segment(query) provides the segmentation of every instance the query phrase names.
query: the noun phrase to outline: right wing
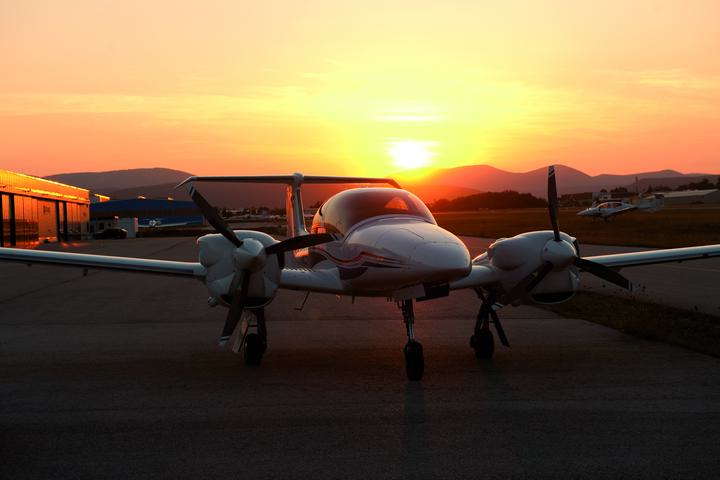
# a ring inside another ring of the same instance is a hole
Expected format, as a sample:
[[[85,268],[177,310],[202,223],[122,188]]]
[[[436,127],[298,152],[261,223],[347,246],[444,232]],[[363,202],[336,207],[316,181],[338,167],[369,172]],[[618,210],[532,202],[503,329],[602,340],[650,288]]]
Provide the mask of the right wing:
[[[95,268],[181,276],[200,277],[205,277],[205,268],[199,263],[123,257],[73,253],[19,249],[13,248],[0,248],[0,260],[10,261],[31,264],[46,264],[66,266],[74,266],[84,268]]]
[[[612,268],[617,268],[637,266],[702,259],[716,257],[720,257],[720,244],[679,248],[655,250],[584,257],[584,259]]]

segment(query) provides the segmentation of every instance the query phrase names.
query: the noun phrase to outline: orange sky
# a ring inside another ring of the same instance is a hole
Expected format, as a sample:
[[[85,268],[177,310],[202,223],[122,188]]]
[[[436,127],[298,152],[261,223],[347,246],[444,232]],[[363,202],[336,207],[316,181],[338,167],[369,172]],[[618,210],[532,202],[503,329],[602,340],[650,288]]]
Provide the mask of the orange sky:
[[[38,175],[72,171],[162,166],[203,174],[307,173],[384,175],[413,165],[448,166],[483,163],[518,172],[558,162],[595,174],[672,168],[685,172],[720,172],[720,2],[716,0],[658,1],[540,1],[506,2],[472,0],[451,2],[303,0],[295,2],[181,1],[0,1],[0,168]]]

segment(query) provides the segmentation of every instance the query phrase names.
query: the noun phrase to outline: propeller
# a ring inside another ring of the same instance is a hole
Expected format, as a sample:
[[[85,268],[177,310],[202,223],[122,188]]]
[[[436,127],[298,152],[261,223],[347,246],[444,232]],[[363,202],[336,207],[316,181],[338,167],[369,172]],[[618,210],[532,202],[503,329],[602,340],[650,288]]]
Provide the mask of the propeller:
[[[559,243],[561,240],[559,229],[558,214],[558,207],[557,192],[555,172],[554,166],[550,165],[548,172],[548,205],[550,217],[554,235],[554,240]]]
[[[609,268],[604,265],[579,257],[575,257],[573,263],[578,267],[585,271],[616,285],[628,290],[632,290],[632,285],[628,279],[620,274],[616,271]]]
[[[575,248],[561,238],[560,234],[558,216],[558,203],[555,170],[553,165],[548,168],[548,208],[553,231],[553,240],[548,241],[543,250],[543,256],[545,260],[542,265],[518,282],[513,288],[500,298],[500,303],[505,304],[513,303],[532,291],[553,269],[572,264],[589,273],[625,289],[631,290],[632,286],[629,280],[617,272],[601,264],[579,257]]]
[[[220,345],[225,345],[232,335],[247,305],[251,274],[262,271],[268,255],[279,255],[289,251],[307,248],[335,240],[334,236],[326,233],[320,234],[312,234],[294,237],[278,242],[265,247],[257,240],[250,238],[243,240],[239,239],[229,225],[218,212],[200,193],[192,184],[188,184],[188,194],[214,229],[235,246],[233,258],[236,271],[231,281],[228,293],[233,297],[219,341]]]
[[[537,269],[525,277],[508,292],[500,298],[500,302],[504,305],[510,304],[523,297],[533,289],[554,267],[551,262],[546,261]]]
[[[201,212],[218,233],[222,234],[227,239],[237,247],[239,247],[243,244],[242,240],[238,239],[228,224],[214,207],[190,184],[188,184],[188,192],[193,202],[197,205]]]
[[[336,240],[333,235],[326,233],[320,234],[312,234],[292,237],[277,243],[266,247],[265,252],[269,255],[287,252],[288,251],[302,249]]]
[[[250,278],[250,271],[244,271],[242,272],[238,271],[233,278],[229,292],[233,292],[233,297],[219,341],[220,346],[224,346],[231,337],[238,323],[243,311],[249,288]],[[238,292],[238,285],[240,277],[242,277],[240,290]]]

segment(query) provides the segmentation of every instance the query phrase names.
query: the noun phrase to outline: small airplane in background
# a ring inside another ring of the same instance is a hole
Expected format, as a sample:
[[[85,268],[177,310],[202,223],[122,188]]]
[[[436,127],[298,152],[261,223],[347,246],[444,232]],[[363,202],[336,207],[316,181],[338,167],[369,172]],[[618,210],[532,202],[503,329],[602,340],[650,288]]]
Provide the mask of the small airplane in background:
[[[374,178],[307,176],[298,173],[285,176],[244,176],[192,177],[184,181],[192,199],[218,233],[199,237],[199,262],[184,262],[71,253],[0,248],[0,260],[111,269],[197,278],[205,283],[209,292],[208,305],[229,307],[220,338],[221,346],[234,337],[234,351],[242,349],[246,364],[259,365],[267,346],[264,307],[274,299],[279,289],[392,299],[397,303],[406,327],[407,342],[404,348],[405,368],[409,381],[421,380],[424,370],[423,347],[415,338],[413,302],[442,298],[459,289],[474,289],[479,299],[479,309],[469,343],[478,359],[490,359],[494,352],[494,336],[490,329],[492,324],[503,346],[510,345],[497,313],[504,306],[525,303],[558,303],[570,299],[579,288],[579,272],[586,272],[629,290],[631,283],[618,272],[620,268],[668,262],[676,262],[720,256],[720,245],[712,245],[586,257],[580,257],[576,238],[559,231],[555,171],[551,165],[548,177],[548,204],[552,230],[529,232],[498,240],[484,253],[472,259],[465,244],[455,235],[439,226],[424,203],[391,179]],[[194,185],[201,182],[278,183],[286,185],[288,239],[279,241],[262,232],[231,229],[215,208],[207,202]],[[329,198],[314,215],[310,233],[305,228],[300,186],[307,183],[387,184],[394,188],[365,187],[345,190]]]
[[[577,212],[577,216],[584,216],[596,218],[600,218],[607,220],[620,214],[635,210],[649,213],[653,213],[661,209],[664,205],[664,197],[660,194],[655,194],[652,200],[638,204],[633,204],[620,201],[611,201],[598,204]]]

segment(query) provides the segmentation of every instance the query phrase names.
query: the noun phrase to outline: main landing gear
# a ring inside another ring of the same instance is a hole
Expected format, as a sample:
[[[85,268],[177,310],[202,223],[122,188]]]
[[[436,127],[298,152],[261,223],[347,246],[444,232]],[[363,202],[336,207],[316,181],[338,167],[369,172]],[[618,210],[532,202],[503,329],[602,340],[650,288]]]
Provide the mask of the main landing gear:
[[[499,339],[504,346],[509,347],[509,343],[499,318],[493,307],[496,303],[493,294],[487,297],[479,290],[475,290],[482,302],[476,321],[474,332],[470,339],[470,346],[474,349],[476,358],[481,359],[491,359],[494,353],[494,337],[490,329],[490,324],[493,324],[497,332]]]
[[[417,381],[421,380],[424,372],[424,358],[422,345],[414,339],[414,320],[413,301],[410,299],[397,302],[401,310],[407,333],[408,341],[403,350],[405,361],[406,372],[408,380],[413,381]]]
[[[243,351],[243,357],[246,365],[251,366],[259,366],[263,355],[267,348],[267,332],[264,314],[264,309],[261,308],[251,311],[241,342],[240,347]],[[254,318],[254,324],[252,318]],[[254,330],[252,333],[250,330]]]

